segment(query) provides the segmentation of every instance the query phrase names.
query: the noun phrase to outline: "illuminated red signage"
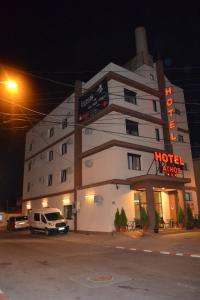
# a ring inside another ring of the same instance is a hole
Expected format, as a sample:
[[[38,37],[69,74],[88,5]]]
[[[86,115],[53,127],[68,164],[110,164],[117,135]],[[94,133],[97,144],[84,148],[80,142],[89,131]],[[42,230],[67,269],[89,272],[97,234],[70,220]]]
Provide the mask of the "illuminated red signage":
[[[174,134],[174,130],[176,127],[176,123],[174,117],[174,102],[172,90],[172,87],[166,87],[165,90],[166,101],[167,109],[169,120],[170,139],[172,141],[176,141],[176,135]]]
[[[163,153],[161,152],[155,152],[154,155],[154,159],[159,162],[162,163],[162,171],[168,176],[175,176],[179,173],[181,172],[181,167],[185,165],[184,164],[182,157],[180,155]]]

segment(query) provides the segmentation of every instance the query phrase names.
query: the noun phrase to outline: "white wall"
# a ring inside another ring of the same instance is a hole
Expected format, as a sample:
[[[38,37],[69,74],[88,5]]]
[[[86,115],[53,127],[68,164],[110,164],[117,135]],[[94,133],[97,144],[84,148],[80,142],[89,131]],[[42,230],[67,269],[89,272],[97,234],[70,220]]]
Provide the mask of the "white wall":
[[[144,152],[135,150],[128,149],[128,148],[113,147],[106,150],[102,151],[83,159],[82,169],[83,175],[83,185],[86,185],[112,179],[125,179],[136,176],[146,175],[148,170],[150,174],[156,174],[155,162],[149,171],[150,166],[153,160],[153,153]],[[128,163],[127,154],[129,153],[139,155],[141,155],[141,170],[128,170]],[[87,167],[87,161],[90,161],[92,165],[89,167]]]
[[[78,196],[80,203],[80,210],[78,213],[78,230],[88,231],[111,232],[115,230],[114,223],[114,218],[117,208],[121,209],[123,207],[126,213],[129,220],[133,220],[135,215],[134,204],[133,200],[134,198],[133,190],[132,192],[128,186],[119,185],[119,189],[116,188],[116,185],[106,185],[102,186],[78,191]],[[84,196],[95,195],[103,195],[103,201],[101,205],[95,204],[92,196],[89,198]]]

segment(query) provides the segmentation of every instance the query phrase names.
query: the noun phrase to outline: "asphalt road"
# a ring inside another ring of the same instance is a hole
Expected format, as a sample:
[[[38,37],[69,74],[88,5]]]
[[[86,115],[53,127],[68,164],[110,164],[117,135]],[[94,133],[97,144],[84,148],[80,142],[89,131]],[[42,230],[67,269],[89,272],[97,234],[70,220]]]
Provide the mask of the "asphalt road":
[[[0,288],[9,296],[11,300],[61,300],[118,299],[132,299],[143,300],[170,299],[195,300],[199,299],[200,291],[200,259],[183,256],[163,255],[158,252],[133,251],[128,247],[144,243],[144,240],[135,240],[106,237],[93,236],[91,240],[88,236],[73,234],[47,237],[42,235],[36,235],[32,236],[27,232],[18,232],[6,233],[0,232]],[[121,249],[117,247],[124,243],[129,246]],[[146,239],[145,246],[150,245],[150,240]],[[188,243],[188,239],[184,239],[183,244]]]

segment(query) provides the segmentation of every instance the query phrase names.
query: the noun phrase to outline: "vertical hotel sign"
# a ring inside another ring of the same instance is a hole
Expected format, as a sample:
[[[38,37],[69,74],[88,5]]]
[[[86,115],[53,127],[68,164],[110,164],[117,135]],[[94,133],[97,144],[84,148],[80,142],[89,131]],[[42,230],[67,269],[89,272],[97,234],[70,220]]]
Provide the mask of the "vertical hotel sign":
[[[174,100],[173,96],[172,87],[170,86],[171,87],[166,87],[165,90],[166,102],[168,117],[170,136],[170,141],[176,141],[177,138],[176,137],[175,131],[176,127],[175,116],[174,104]]]

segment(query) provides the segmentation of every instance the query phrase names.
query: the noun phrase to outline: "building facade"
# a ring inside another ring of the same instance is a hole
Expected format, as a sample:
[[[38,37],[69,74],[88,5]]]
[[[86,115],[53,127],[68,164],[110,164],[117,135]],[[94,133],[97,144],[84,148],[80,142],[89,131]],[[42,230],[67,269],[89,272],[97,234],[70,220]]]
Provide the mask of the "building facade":
[[[71,230],[109,232],[114,231],[114,218],[117,208],[124,208],[129,221],[140,218],[140,210],[142,206],[146,209],[149,219],[150,228],[154,229],[156,209],[167,223],[171,220],[176,223],[177,210],[180,205],[185,211],[187,203],[191,206],[194,214],[198,213],[196,189],[183,90],[173,84],[165,77],[161,60],[154,63],[148,52],[145,30],[140,27],[135,30],[137,55],[123,67],[110,63],[86,83],[76,82],[73,94],[57,107],[27,133],[25,155],[23,195],[23,212],[26,213],[30,209],[48,206],[60,208],[68,220]]]
[[[200,214],[200,158],[194,158],[193,160],[194,170],[195,178],[196,182],[197,194],[198,204],[199,212]]]

